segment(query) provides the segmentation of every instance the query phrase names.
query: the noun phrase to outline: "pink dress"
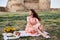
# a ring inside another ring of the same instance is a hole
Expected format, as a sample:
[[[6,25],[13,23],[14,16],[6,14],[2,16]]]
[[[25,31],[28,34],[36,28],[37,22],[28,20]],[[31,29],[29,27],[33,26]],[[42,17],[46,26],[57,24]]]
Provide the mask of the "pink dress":
[[[27,17],[27,24],[25,29],[26,33],[31,34],[38,34],[37,28],[40,26],[40,23],[38,19],[37,18]]]

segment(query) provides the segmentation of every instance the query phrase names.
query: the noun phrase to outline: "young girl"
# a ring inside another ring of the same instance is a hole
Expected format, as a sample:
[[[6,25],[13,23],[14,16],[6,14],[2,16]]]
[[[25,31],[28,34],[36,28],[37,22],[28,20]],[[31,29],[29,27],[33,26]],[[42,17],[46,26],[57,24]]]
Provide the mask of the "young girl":
[[[27,24],[25,29],[26,33],[31,34],[39,34],[40,33],[43,37],[48,38],[50,38],[50,36],[48,36],[48,35],[44,33],[44,31],[43,27],[40,22],[41,22],[41,20],[38,16],[36,12],[35,13],[34,9],[30,9],[29,14],[29,16],[27,18]]]

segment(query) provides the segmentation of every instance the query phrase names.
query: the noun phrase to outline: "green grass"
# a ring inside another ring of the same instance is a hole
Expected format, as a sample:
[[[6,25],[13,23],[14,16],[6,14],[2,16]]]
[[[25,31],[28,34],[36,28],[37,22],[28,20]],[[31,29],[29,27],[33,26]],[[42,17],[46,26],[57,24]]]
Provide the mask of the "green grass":
[[[21,40],[60,40],[60,12],[54,11],[55,12],[51,11],[48,11],[50,12],[44,11],[46,12],[37,12],[42,21],[41,21],[43,25],[46,30],[46,31],[50,33],[51,39],[46,39],[41,36],[37,37],[25,37],[18,39]],[[11,12],[13,13],[9,12],[11,13],[7,12],[1,12],[0,15],[0,40],[4,39],[2,38],[3,28],[7,26],[8,25],[14,26],[16,28],[20,30],[24,30],[26,26],[27,21],[26,23],[26,17],[28,16],[28,12]]]

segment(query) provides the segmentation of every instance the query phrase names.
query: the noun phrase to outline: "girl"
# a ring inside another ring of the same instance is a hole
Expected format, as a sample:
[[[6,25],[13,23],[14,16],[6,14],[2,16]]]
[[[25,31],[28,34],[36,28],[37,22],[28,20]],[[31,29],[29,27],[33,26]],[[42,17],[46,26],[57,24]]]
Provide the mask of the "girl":
[[[26,33],[31,34],[39,34],[40,33],[43,37],[48,38],[50,38],[50,36],[48,36],[48,35],[44,33],[44,31],[43,27],[40,22],[41,22],[41,20],[38,16],[34,9],[30,9],[29,14],[29,16],[27,18],[27,25],[25,29]]]

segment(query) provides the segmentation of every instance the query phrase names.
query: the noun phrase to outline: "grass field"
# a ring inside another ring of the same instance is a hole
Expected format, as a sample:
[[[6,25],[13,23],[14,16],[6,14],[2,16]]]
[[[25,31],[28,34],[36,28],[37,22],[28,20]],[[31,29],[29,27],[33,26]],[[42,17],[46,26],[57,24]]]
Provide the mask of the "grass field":
[[[41,36],[37,37],[25,37],[18,39],[21,40],[60,40],[60,12],[55,11],[55,12],[50,11],[52,12],[49,11],[49,12],[44,11],[46,12],[37,12],[42,21],[41,21],[43,25],[46,30],[46,31],[50,33],[51,39],[46,39]],[[10,24],[10,25],[15,27],[16,28],[20,30],[24,30],[26,25],[26,17],[28,16],[28,12],[14,12],[16,13],[12,12],[13,13],[9,12],[0,12],[0,40],[3,40],[2,35],[2,34],[4,30],[3,31],[4,27],[5,27]]]

